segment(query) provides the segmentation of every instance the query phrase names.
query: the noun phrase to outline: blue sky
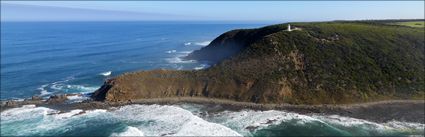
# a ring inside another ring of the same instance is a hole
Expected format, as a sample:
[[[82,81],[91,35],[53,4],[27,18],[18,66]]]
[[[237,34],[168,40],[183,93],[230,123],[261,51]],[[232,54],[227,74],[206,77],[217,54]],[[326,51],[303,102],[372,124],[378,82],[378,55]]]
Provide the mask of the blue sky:
[[[118,21],[123,20],[127,21],[146,20],[169,20],[180,21],[184,20],[201,21],[300,21],[315,21],[338,20],[380,19],[401,19],[424,18],[424,1],[121,1],[23,1],[1,1],[1,20],[4,21]]]

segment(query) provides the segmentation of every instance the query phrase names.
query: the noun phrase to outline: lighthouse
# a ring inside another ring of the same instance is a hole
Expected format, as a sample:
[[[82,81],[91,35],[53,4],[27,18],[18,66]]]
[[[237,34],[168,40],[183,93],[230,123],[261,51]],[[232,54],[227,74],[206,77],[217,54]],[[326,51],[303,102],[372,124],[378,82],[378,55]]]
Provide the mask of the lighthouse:
[[[292,31],[291,28],[290,24],[288,24],[287,31]]]

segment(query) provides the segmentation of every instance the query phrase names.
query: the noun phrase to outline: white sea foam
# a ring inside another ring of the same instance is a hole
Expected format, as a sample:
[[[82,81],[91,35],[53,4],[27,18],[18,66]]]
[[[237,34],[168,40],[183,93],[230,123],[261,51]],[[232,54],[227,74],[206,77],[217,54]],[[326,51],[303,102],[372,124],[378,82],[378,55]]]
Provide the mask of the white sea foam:
[[[264,111],[244,110],[236,112],[234,111],[226,111],[210,114],[202,118],[193,114],[202,111],[202,106],[198,106],[192,107],[187,105],[182,108],[178,106],[156,105],[129,105],[110,109],[109,111],[102,109],[88,110],[83,113],[78,109],[63,113],[57,110],[31,105],[26,105],[19,108],[14,108],[3,111],[0,116],[1,120],[2,130],[1,135],[16,135],[25,136],[38,134],[45,135],[53,131],[60,132],[77,128],[96,128],[91,126],[105,123],[113,125],[118,122],[128,127],[122,132],[114,133],[110,136],[163,136],[238,136],[242,135],[249,136],[256,131],[252,131],[247,127],[255,127],[257,130],[266,128],[271,125],[284,124],[308,125],[313,122],[317,122],[336,129],[352,132],[364,132],[379,133],[376,135],[381,135],[393,132],[405,132],[423,135],[424,128],[424,124],[395,121],[391,121],[386,123],[377,123],[364,120],[334,115],[303,115],[295,113],[275,110]],[[88,122],[93,124],[83,124]]]
[[[118,133],[114,133],[110,136],[116,137],[115,136],[119,137],[126,136],[144,136],[144,133],[137,128],[135,127],[128,126],[126,130],[124,132]]]
[[[76,110],[72,110],[69,112],[62,113],[54,115],[52,115],[54,118],[59,119],[63,119],[70,118],[70,117],[78,114],[84,110],[76,109]]]
[[[178,51],[175,50],[168,50],[170,51],[166,51],[166,53],[174,53]]]
[[[1,121],[3,125],[4,122],[7,123],[10,121],[14,121],[21,120],[19,121],[32,119],[34,118],[38,115],[45,115],[49,113],[57,113],[57,111],[48,108],[42,107],[37,107],[34,105],[25,105],[23,106],[18,108],[14,108],[3,111],[0,116],[1,116]]]
[[[47,88],[48,84],[43,84],[45,85],[41,85],[38,89],[40,92],[39,96],[43,96],[41,97],[47,96],[52,94],[52,93],[47,91],[46,86]]]
[[[255,127],[255,130],[262,129],[271,125],[279,124],[284,121],[293,120],[297,122],[297,124],[302,124],[313,121],[316,121],[316,119],[305,115],[301,115],[296,113],[292,113],[281,111],[272,110],[266,111],[243,110],[238,112],[230,111],[226,111],[217,114],[213,116],[212,121],[220,123],[233,129],[244,135],[251,135],[250,127]]]
[[[204,69],[210,66],[207,64],[202,64],[196,67],[194,67],[195,70],[199,70]]]
[[[188,46],[192,44],[191,42],[187,42],[183,44],[186,46]]]
[[[104,119],[99,121],[106,122],[110,120],[107,112],[99,110],[86,111],[86,113],[80,113],[83,111],[78,109],[63,113],[57,110],[52,109],[43,107],[37,107],[34,105],[27,105],[22,107],[9,109],[1,112],[1,121],[2,129],[1,136],[21,136],[48,135],[52,136],[51,133],[56,131],[58,133],[64,131],[82,127],[89,128],[86,124],[84,124],[86,120],[100,119]]]
[[[180,57],[179,56],[175,57],[166,59],[169,63],[194,63],[197,61],[195,60],[184,60]]]
[[[186,46],[194,45],[199,46],[206,46],[210,44],[212,42],[210,41],[202,41],[200,42],[195,42],[191,43],[193,42],[187,42],[183,44]]]
[[[113,71],[108,71],[100,73],[100,75],[106,76],[110,76],[112,72]]]
[[[153,121],[156,123],[151,126],[143,127],[143,133],[148,136],[159,136],[163,135],[174,136],[184,135],[189,136],[239,136],[238,133],[222,125],[217,124],[208,122],[194,115],[190,111],[174,106],[148,105],[131,105],[129,106],[124,106],[113,112],[116,116],[129,121]]]
[[[98,86],[91,86],[75,85],[70,85],[62,83],[57,83],[55,82],[50,85],[50,88],[54,90],[54,92],[76,92],[80,93],[85,94],[93,92],[99,88]]]
[[[352,132],[358,131],[361,133],[365,133],[365,135],[381,135],[394,133],[401,132],[416,133],[423,134],[425,124],[394,121],[389,122],[385,123],[378,123],[372,122],[365,120],[335,115],[304,115],[296,113],[281,111],[272,110],[266,111],[243,110],[238,112],[230,111],[226,111],[219,113],[215,114],[212,116],[208,116],[208,121],[210,121],[224,125],[231,128],[236,131],[246,136],[250,136],[254,132],[259,129],[263,129],[271,125],[280,124],[284,122],[289,122],[284,124],[307,125],[313,123],[319,123],[330,128],[334,128],[336,130],[354,131]]]
[[[354,127],[357,130],[372,131],[375,133],[383,134],[387,133],[398,132],[412,132],[412,133],[424,131],[425,129],[425,124],[417,123],[405,122],[395,121],[391,121],[384,123],[377,123],[365,120],[335,115],[313,115],[312,117],[319,119],[327,123],[340,128],[344,128],[348,129],[353,130]]]
[[[187,55],[193,52],[194,51],[179,51],[181,52],[177,52],[185,55]]]
[[[372,122],[360,119],[353,118],[340,116],[338,115],[313,115],[314,118],[320,119],[327,122],[328,123],[335,124],[347,127],[353,126],[357,126],[361,125],[373,128],[377,128],[384,129],[384,128],[382,125]]]
[[[184,57],[188,55],[188,54],[192,52],[193,51],[182,51],[177,53],[180,53],[178,54],[174,57],[170,58],[168,58],[165,60],[169,63],[177,64],[182,63],[195,63],[198,61],[194,60],[185,60],[181,58]]]
[[[82,102],[82,101],[90,99],[90,97],[80,94],[75,94],[77,95],[71,95],[67,96],[68,102],[73,103]]]
[[[58,92],[65,93],[80,93],[85,94],[90,93],[98,89],[100,87],[96,86],[92,86],[78,85],[67,84],[68,81],[75,79],[75,77],[71,76],[69,77],[68,77],[64,80],[58,81],[48,84],[41,85],[37,90],[41,91],[40,92],[39,96],[44,97],[45,97]]]
[[[383,125],[391,127],[397,129],[407,130],[414,129],[420,131],[425,131],[425,124],[417,123],[407,122],[393,121],[395,120],[391,121],[390,121],[383,124]]]
[[[93,92],[99,88],[100,87],[95,86],[91,86],[75,85],[66,85],[65,87],[68,89],[78,90],[79,92],[80,93],[85,94]]]
[[[193,44],[201,46],[206,46],[210,44],[212,42],[210,41],[204,41],[202,42],[197,42]]]

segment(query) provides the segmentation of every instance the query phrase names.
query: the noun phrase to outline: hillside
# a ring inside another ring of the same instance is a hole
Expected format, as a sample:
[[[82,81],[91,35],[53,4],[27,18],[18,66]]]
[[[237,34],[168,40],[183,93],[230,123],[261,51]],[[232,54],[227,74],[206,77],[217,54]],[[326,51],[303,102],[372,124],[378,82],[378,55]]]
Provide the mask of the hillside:
[[[360,102],[393,99],[423,99],[425,91],[424,57],[425,53],[424,36],[425,32],[423,28],[417,28],[372,22],[323,22],[319,23],[290,23],[300,30],[286,31],[287,24],[274,25],[256,29],[245,29],[229,31],[216,38],[210,45],[190,54],[186,59],[208,60],[217,63],[208,69],[196,71],[159,70],[128,73],[109,80],[98,90],[93,95],[94,100],[119,101],[125,101],[138,99],[191,96],[226,99],[238,101],[261,103],[321,104],[325,103],[334,104]]]

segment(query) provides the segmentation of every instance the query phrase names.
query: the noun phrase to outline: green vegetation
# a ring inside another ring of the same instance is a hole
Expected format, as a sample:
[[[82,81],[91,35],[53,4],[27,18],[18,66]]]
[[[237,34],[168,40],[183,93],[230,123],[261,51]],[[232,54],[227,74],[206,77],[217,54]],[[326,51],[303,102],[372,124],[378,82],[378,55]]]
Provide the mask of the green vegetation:
[[[208,46],[188,56],[189,59],[212,60],[218,63],[209,69],[198,71],[153,71],[130,73],[116,78],[107,84],[111,86],[106,93],[106,100],[113,101],[120,101],[130,99],[183,96],[197,96],[263,103],[320,104],[326,103],[333,104],[372,101],[390,99],[424,99],[425,86],[424,57],[425,52],[424,37],[425,32],[423,28],[406,27],[395,25],[390,25],[386,22],[375,21],[371,22],[355,22],[290,23],[301,30],[286,32],[287,24],[278,24],[257,29],[235,30],[223,34],[216,39]]]
[[[411,22],[398,22],[393,24],[398,25],[413,27],[424,28],[425,26],[425,21],[413,21]]]

